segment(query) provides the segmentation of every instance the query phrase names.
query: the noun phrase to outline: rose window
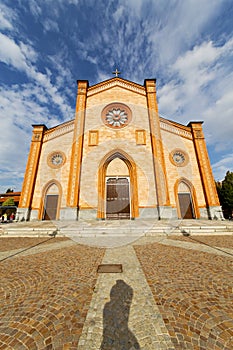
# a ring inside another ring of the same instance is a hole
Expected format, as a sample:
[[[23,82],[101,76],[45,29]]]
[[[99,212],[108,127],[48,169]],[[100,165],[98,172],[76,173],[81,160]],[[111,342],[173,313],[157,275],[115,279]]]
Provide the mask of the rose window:
[[[187,153],[182,150],[178,149],[176,149],[172,151],[169,156],[170,160],[173,164],[173,165],[178,166],[185,166],[189,162],[189,158]]]
[[[64,165],[65,161],[66,161],[66,157],[64,153],[60,151],[55,151],[51,153],[50,153],[47,158],[47,162],[50,167],[54,168],[58,168]]]
[[[106,119],[107,123],[115,127],[119,127],[124,124],[127,123],[128,119],[127,112],[126,114],[125,110],[121,110],[120,108],[113,108],[111,111],[110,109],[106,115]]]
[[[111,128],[116,129],[123,128],[127,126],[130,122],[132,118],[132,113],[129,107],[122,103],[115,102],[105,107],[101,113],[102,119],[105,125]]]

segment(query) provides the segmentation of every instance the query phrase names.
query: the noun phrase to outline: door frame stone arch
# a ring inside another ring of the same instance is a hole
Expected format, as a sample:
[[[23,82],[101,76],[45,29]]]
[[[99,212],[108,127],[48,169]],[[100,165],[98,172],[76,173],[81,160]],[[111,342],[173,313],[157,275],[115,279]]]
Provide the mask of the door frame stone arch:
[[[105,219],[106,211],[106,188],[105,183],[107,168],[109,164],[113,159],[118,158],[124,161],[127,166],[129,171],[130,183],[130,199],[131,215],[131,219],[137,218],[139,216],[138,201],[138,194],[137,179],[136,164],[134,161],[127,153],[120,149],[114,149],[104,156],[99,165],[98,174],[98,202],[97,219]]]
[[[53,179],[48,182],[47,182],[43,188],[41,198],[40,208],[39,213],[39,220],[42,220],[43,218],[44,209],[44,205],[46,197],[46,195],[49,189],[52,185],[56,185],[58,189],[58,201],[57,208],[56,219],[57,221],[60,217],[61,200],[62,196],[62,187],[60,183],[57,180]]]
[[[195,219],[201,218],[200,217],[200,213],[198,205],[196,193],[195,188],[191,182],[187,179],[183,177],[179,179],[178,179],[175,184],[174,187],[175,199],[176,201],[177,215],[179,219],[182,219],[181,215],[179,199],[178,197],[179,185],[183,182],[189,189],[191,196],[193,211],[193,212]]]

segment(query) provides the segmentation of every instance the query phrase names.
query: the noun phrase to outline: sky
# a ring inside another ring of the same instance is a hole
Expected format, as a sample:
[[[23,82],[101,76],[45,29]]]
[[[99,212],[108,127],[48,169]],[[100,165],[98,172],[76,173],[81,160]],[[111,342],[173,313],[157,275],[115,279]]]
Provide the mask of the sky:
[[[144,79],[156,78],[159,110],[160,115],[170,120],[186,125],[191,121],[204,121],[203,127],[215,180],[222,180],[228,170],[233,171],[233,19],[233,0],[1,0],[0,7],[0,192],[4,192],[9,188],[20,192],[22,184],[32,133],[32,124],[44,124],[49,128],[74,118],[77,85],[76,80],[88,80],[90,86],[113,77],[112,72],[116,68],[121,71],[121,78],[144,85]]]

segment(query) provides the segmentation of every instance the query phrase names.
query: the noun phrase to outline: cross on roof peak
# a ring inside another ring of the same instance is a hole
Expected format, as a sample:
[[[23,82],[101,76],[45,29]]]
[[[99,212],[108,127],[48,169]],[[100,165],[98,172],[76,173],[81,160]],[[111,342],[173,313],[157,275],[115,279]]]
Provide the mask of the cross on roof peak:
[[[119,74],[122,74],[120,73],[122,72],[118,71],[117,67],[116,70],[112,72],[113,75],[114,73],[117,78]]]

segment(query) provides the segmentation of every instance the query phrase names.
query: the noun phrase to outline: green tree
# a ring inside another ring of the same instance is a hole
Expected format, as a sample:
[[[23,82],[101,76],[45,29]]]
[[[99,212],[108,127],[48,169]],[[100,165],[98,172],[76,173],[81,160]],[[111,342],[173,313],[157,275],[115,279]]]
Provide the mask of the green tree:
[[[218,181],[216,182],[215,183],[216,187],[220,203],[221,205],[222,201],[221,193],[222,187],[222,182]]]
[[[224,212],[224,216],[227,218],[232,216],[233,212],[233,172],[227,171],[226,175],[223,181],[222,182],[221,187],[219,190],[220,191],[219,195],[219,199],[222,206]],[[218,190],[218,186],[217,189]]]
[[[15,203],[13,198],[7,198],[2,204],[2,206],[15,206]]]
[[[15,209],[13,208],[8,208],[4,210],[4,207],[11,206],[15,206],[15,203],[13,198],[7,198],[2,204],[1,209],[2,207],[1,212],[1,214],[5,212],[7,214],[8,218],[9,218],[12,213],[15,213]]]

